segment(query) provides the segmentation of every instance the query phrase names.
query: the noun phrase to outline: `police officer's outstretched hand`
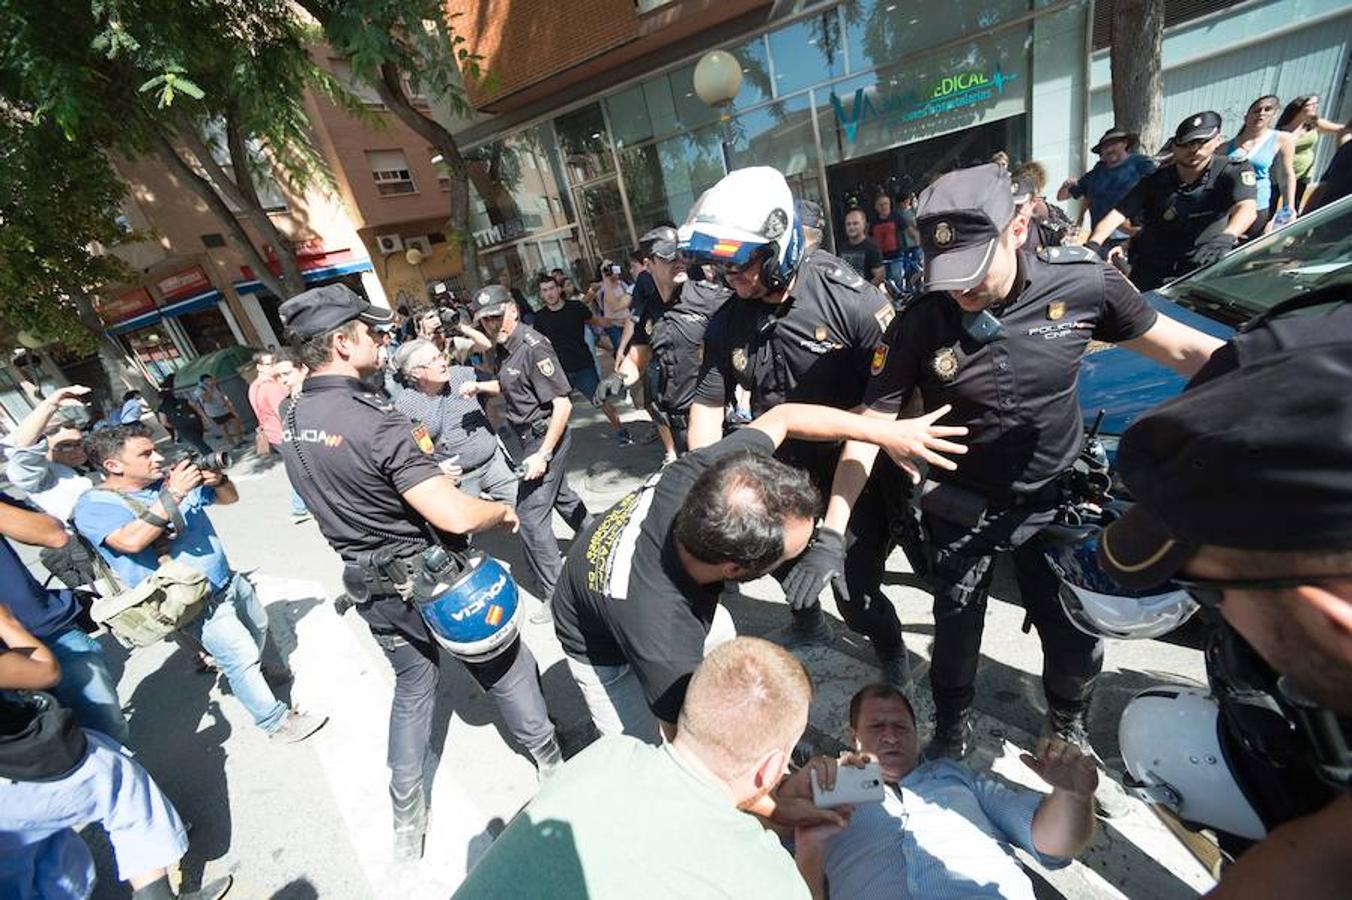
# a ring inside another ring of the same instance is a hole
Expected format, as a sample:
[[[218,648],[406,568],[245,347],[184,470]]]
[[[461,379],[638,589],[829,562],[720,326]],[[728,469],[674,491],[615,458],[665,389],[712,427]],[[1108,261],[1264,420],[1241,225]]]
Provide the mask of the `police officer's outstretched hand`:
[[[965,436],[969,430],[963,426],[944,426],[933,424],[951,411],[951,406],[946,404],[932,412],[915,418],[898,420],[889,426],[889,437],[880,445],[909,476],[918,485],[923,477],[915,461],[923,461],[941,469],[954,470],[958,464],[943,454],[960,455],[967,453],[967,447],[947,439]]]
[[[621,398],[625,392],[625,385],[622,375],[617,372],[602,378],[591,399],[593,404],[598,407],[609,401]]]
[[[1237,237],[1226,233],[1222,233],[1213,236],[1194,248],[1190,256],[1190,261],[1194,266],[1199,268],[1208,266],[1218,261],[1237,244]]]
[[[849,599],[844,578],[845,536],[822,526],[817,531],[809,547],[792,569],[783,584],[786,599],[792,609],[799,610],[811,607],[828,583],[833,585],[841,600]]]

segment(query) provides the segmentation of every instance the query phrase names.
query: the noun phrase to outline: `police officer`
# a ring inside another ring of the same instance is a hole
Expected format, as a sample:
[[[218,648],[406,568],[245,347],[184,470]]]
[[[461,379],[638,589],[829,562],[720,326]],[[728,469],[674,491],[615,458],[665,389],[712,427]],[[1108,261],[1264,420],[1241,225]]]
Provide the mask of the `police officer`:
[[[919,505],[931,545],[935,630],[930,672],[937,726],[926,756],[960,758],[969,750],[969,715],[995,553],[1012,549],[1022,600],[1044,648],[1043,686],[1049,705],[1048,731],[1089,750],[1084,719],[1102,659],[1102,644],[1073,627],[1057,600],[1059,581],[1034,538],[1055,520],[1062,497],[1063,476],[1081,453],[1083,424],[1076,398],[1078,365],[1091,340],[1118,342],[1187,375],[1197,371],[1220,342],[1155,312],[1122,275],[1082,247],[1052,247],[1035,254],[1020,252],[1030,226],[1026,213],[1016,210],[1009,174],[1000,165],[990,164],[944,174],[921,195],[918,212],[928,292],[893,322],[864,398],[870,415],[895,416],[919,393],[927,411],[951,403],[950,423],[969,427],[968,450],[954,469],[932,468]],[[841,474],[866,471],[876,450],[851,442],[842,453]],[[846,506],[860,489],[857,475],[836,480]]]
[[[1085,246],[1096,252],[1123,222],[1129,219],[1142,229],[1128,243],[1127,258],[1131,266],[1131,280],[1141,292],[1151,290],[1195,268],[1211,265],[1237,244],[1256,218],[1256,176],[1248,161],[1237,162],[1215,154],[1221,140],[1221,116],[1209,111],[1191,116],[1178,125],[1174,139],[1173,162],[1142,178],[1095,226]],[[1109,261],[1123,253],[1118,246],[1108,252]]]
[[[551,524],[554,509],[576,533],[589,518],[584,502],[567,484],[566,468],[571,439],[568,423],[572,408],[569,384],[550,341],[522,322],[507,290],[499,285],[489,285],[474,296],[472,317],[495,346],[494,364],[498,378],[492,381],[467,382],[460,387],[462,396],[502,395],[507,423],[518,435],[526,457],[518,464],[519,481],[516,513],[520,520],[521,538],[528,548],[526,559],[536,582],[542,606],[530,619],[538,624],[550,623],[549,604],[563,562]]]
[[[820,249],[805,256],[803,228],[786,181],[774,168],[756,167],[732,172],[700,198],[679,233],[681,251],[695,262],[712,265],[736,294],[714,315],[704,335],[704,357],[690,415],[689,444],[691,451],[716,442],[722,435],[725,408],[739,386],[749,392],[753,417],[787,401],[854,409],[860,402],[883,332],[895,313],[888,299],[841,260]],[[901,489],[896,468],[885,459],[863,496],[853,519],[830,508],[807,553],[791,566],[777,573],[794,614],[792,642],[829,641],[831,632],[817,598],[829,582],[844,620],[851,628],[870,637],[886,679],[903,686],[909,679],[899,620],[880,586],[889,540],[887,494]],[[809,472],[822,495],[827,497],[840,445],[786,441],[775,456]]]
[[[298,356],[310,372],[295,400],[284,401],[282,452],[287,474],[328,541],[345,563],[344,585],[396,673],[388,749],[397,859],[420,858],[426,824],[423,777],[438,677],[439,650],[419,612],[408,601],[411,569],[432,541],[462,549],[465,535],[497,528],[515,529],[517,519],[509,506],[473,498],[457,490],[434,461],[430,437],[379,394],[369,392],[359,380],[377,370],[379,348],[372,329],[391,320],[391,311],[374,307],[342,284],[306,290],[282,304],[280,312]],[[528,647],[517,638],[509,649],[485,664],[466,664],[472,676],[493,695],[510,730],[546,774],[561,759],[540,687],[536,662]]]
[[[678,236],[675,227],[660,227],[643,236],[642,244],[648,248],[647,266],[656,287],[656,299],[646,304],[635,328],[628,352],[615,373],[603,379],[594,399],[599,402],[621,396],[626,388],[635,383],[652,362],[656,365],[655,408],[662,424],[670,428],[676,453],[686,452],[690,409],[701,367],[704,334],[710,319],[731,295],[727,288],[711,282],[692,282],[687,279],[684,262],[678,251]]]
[[[1326,340],[1301,341],[1294,349],[1277,349],[1300,329],[1277,327],[1255,342],[1239,341],[1241,365],[1150,411],[1123,434],[1118,467],[1137,502],[1099,538],[1099,561],[1111,576],[1132,588],[1147,589],[1171,580],[1245,639],[1274,674],[1264,692],[1276,701],[1286,727],[1238,734],[1238,742],[1224,742],[1240,703],[1255,704],[1263,695],[1252,690],[1247,698],[1220,696],[1223,756],[1269,833],[1225,870],[1213,897],[1345,897],[1350,874],[1347,841],[1352,826],[1352,515],[1352,352],[1345,327],[1333,327]],[[1291,772],[1262,772],[1252,767],[1251,746],[1269,750],[1273,734],[1289,742],[1295,736],[1304,746],[1289,758],[1275,757],[1285,768],[1318,771],[1324,793],[1278,794],[1281,807],[1297,808],[1299,817],[1279,825],[1271,803],[1273,789],[1254,780],[1275,776],[1280,787]],[[1337,325],[1326,308],[1305,321]],[[1162,747],[1161,754],[1186,759],[1186,748]],[[1189,787],[1212,792],[1214,774]],[[1208,669],[1215,686],[1215,656],[1208,647]]]

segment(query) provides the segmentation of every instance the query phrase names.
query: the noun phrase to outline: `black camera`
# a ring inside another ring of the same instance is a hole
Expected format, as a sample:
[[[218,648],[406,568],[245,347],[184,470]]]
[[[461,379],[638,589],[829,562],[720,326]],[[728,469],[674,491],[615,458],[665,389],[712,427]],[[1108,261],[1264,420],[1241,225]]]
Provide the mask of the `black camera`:
[[[212,471],[223,471],[231,465],[233,461],[229,451],[214,451],[204,453],[192,446],[181,444],[169,444],[160,450],[165,459],[165,468],[171,468],[186,460],[200,469]]]

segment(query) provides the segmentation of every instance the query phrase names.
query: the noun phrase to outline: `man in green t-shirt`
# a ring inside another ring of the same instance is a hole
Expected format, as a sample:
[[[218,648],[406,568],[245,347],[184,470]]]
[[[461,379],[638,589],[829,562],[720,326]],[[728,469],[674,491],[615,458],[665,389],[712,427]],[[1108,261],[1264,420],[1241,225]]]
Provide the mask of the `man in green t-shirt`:
[[[497,839],[454,896],[463,900],[548,898],[552,900],[687,897],[790,900],[811,896],[805,877],[817,884],[825,845],[844,826],[849,813],[816,810],[815,824],[796,828],[797,866],[774,832],[746,811],[781,784],[793,747],[806,727],[812,686],[802,665],[785,650],[763,639],[741,637],[717,647],[704,660],[691,678],[673,742],[657,747],[626,736],[603,737],[566,764]],[[780,799],[786,821],[794,800]]]

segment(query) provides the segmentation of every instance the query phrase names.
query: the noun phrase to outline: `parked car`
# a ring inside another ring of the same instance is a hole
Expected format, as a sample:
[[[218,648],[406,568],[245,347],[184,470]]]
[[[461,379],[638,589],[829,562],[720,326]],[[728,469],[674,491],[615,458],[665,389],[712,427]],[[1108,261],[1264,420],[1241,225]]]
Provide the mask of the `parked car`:
[[[1144,296],[1162,314],[1226,340],[1240,324],[1292,297],[1334,284],[1352,285],[1352,197],[1347,197],[1296,220],[1287,226],[1251,242],[1207,268],[1201,269]],[[1115,453],[1117,438],[1136,417],[1180,392],[1187,380],[1147,358],[1120,348],[1109,345],[1083,359],[1078,392],[1086,423],[1092,423],[1101,409],[1105,414],[1100,433],[1111,456]]]

